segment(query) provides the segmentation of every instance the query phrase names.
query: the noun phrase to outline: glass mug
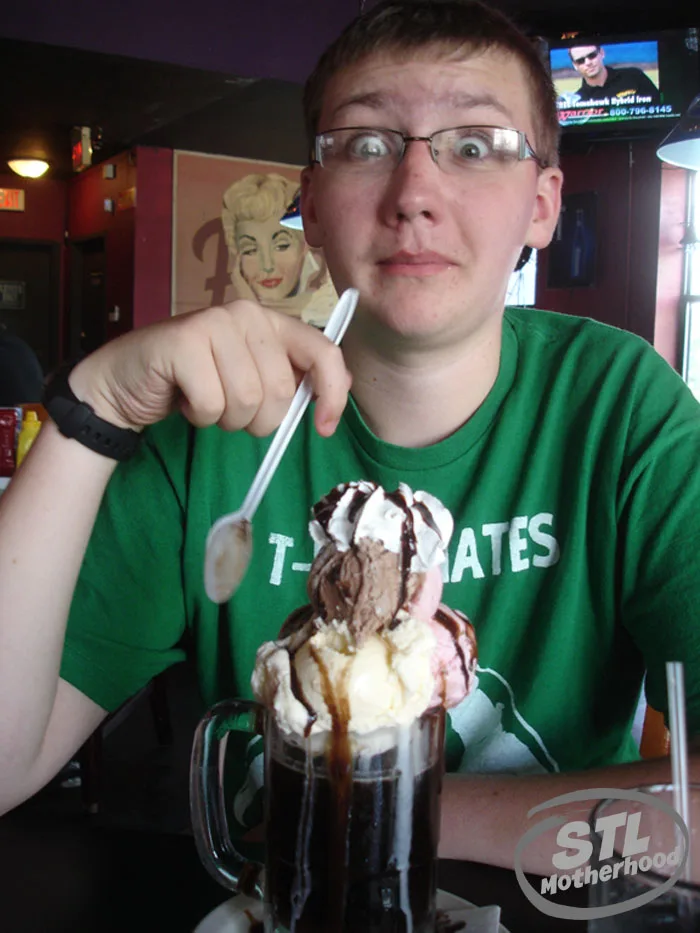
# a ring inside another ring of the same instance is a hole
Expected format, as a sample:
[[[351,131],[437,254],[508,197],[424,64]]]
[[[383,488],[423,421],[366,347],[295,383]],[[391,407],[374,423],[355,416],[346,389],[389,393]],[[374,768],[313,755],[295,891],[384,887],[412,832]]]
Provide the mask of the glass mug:
[[[602,851],[602,834],[594,830],[598,819],[603,816],[638,815],[639,823],[635,830],[636,838],[647,841],[631,859],[635,864],[616,872],[606,881],[598,881],[589,887],[589,905],[593,907],[617,908],[622,912],[588,921],[588,933],[653,933],[659,931],[691,933],[700,929],[700,785],[689,784],[690,841],[689,858],[683,877],[664,891],[660,890],[677,868],[684,846],[673,819],[666,811],[643,803],[622,799],[602,799],[594,808],[589,819],[593,849],[591,865],[598,873],[605,863],[612,866],[625,860],[616,835],[616,847],[607,858]],[[674,802],[672,785],[659,784],[634,788],[672,807]],[[649,900],[628,910],[623,907],[630,899],[646,896]],[[644,856],[653,862],[649,870],[642,860]],[[621,829],[618,837],[624,838]]]
[[[305,739],[279,731],[272,715],[257,703],[236,698],[214,706],[201,720],[195,733],[191,764],[191,808],[193,831],[200,858],[211,875],[226,887],[264,901],[264,930],[272,933],[434,933],[436,917],[436,884],[445,719],[443,708],[431,709],[409,725],[381,729],[367,735],[338,736],[325,733]],[[264,736],[266,866],[242,858],[230,839],[224,788],[226,746],[231,733],[243,731]]]

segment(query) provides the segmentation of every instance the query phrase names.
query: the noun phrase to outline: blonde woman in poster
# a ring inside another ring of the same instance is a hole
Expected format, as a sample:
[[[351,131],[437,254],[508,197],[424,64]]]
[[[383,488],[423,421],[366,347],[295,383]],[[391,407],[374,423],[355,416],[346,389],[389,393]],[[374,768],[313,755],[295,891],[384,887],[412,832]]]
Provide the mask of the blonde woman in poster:
[[[248,174],[228,187],[223,197],[222,222],[230,257],[230,274],[237,298],[254,298],[266,307],[281,311],[318,326],[324,325],[337,298],[321,251],[308,248],[302,231],[284,227],[279,222],[297,191],[299,184],[277,173]]]

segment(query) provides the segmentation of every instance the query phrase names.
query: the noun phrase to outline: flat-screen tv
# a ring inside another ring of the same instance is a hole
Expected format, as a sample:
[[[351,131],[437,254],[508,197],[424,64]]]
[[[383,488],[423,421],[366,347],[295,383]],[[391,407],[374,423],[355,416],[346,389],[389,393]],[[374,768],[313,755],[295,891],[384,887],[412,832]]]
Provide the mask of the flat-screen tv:
[[[554,41],[549,40],[549,62],[556,91],[559,121],[564,130],[593,135],[633,135],[666,127],[669,132],[672,124],[681,117],[700,88],[700,76],[697,29],[684,29],[622,35],[580,34]]]

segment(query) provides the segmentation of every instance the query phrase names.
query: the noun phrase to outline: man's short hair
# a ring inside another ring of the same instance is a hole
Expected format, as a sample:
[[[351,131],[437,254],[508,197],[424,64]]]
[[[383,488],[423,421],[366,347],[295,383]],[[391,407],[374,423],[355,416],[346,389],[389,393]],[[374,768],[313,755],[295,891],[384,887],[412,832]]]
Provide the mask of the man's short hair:
[[[592,42],[586,42],[582,40],[580,41],[571,41],[568,47],[568,51],[570,58],[573,62],[572,48],[584,46],[589,45],[593,46],[597,52],[601,52],[601,46],[596,44]]]
[[[538,46],[505,15],[477,0],[385,0],[351,22],[323,54],[306,83],[304,94],[304,112],[309,151],[313,152],[314,138],[317,133],[324,94],[329,81],[338,72],[376,53],[389,52],[409,53],[429,45],[442,46],[447,53],[462,50],[468,53],[484,51],[493,48],[502,50],[514,56],[523,66],[530,85],[535,138],[533,142],[537,154],[548,166],[558,165],[558,147],[560,131],[556,105],[556,95],[549,70],[542,57]]]

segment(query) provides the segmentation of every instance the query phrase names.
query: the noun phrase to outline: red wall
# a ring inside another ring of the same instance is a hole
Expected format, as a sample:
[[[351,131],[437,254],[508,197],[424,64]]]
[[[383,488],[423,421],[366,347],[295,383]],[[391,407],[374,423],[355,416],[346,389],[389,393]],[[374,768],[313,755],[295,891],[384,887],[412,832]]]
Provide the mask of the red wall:
[[[134,285],[133,326],[139,327],[170,316],[171,305],[172,219],[173,150],[138,147],[136,153],[138,180],[134,250]]]
[[[564,154],[561,161],[564,177],[564,194],[595,191],[597,195],[597,229],[595,285],[588,287],[547,289],[547,250],[543,251],[538,262],[537,299],[538,306],[556,311],[590,317],[639,334],[650,342],[654,341],[656,284],[661,186],[661,161],[656,157],[654,144],[646,141],[632,143],[606,143],[591,147],[585,153]]]
[[[106,336],[110,339],[131,329],[133,320],[134,242],[135,212],[129,193],[136,187],[137,172],[134,158],[131,152],[124,152],[104,163],[90,168],[71,179],[69,191],[68,216],[68,237],[74,241],[104,236],[106,259],[106,301],[108,314],[119,308],[119,321],[107,323]],[[104,178],[104,165],[115,165],[116,172],[114,179]],[[115,203],[114,213],[104,209],[107,198]]]
[[[70,239],[77,240],[99,236],[105,237],[107,311],[112,313],[119,308],[119,320],[107,323],[108,340],[136,327],[170,316],[173,154],[171,150],[137,147],[108,160],[116,169],[115,179],[103,178],[103,164],[87,170],[71,181],[68,226]],[[104,210],[104,199],[111,199],[115,205],[114,214]]]
[[[67,199],[68,183],[50,178],[28,179],[10,173],[0,175],[0,188],[24,189],[25,193],[25,210],[21,212],[0,211],[0,238],[13,239],[27,239],[63,242],[66,225]]]
[[[91,167],[76,175],[70,181],[68,213],[68,224],[69,234],[72,239],[89,237],[106,233],[118,223],[118,216],[124,211],[115,211],[114,215],[104,210],[104,199],[112,199],[116,202],[123,193],[136,184],[136,169],[134,160],[130,152],[124,152],[104,163]],[[105,165],[114,165],[116,170],[115,179],[108,179],[103,177]]]
[[[62,272],[59,331],[63,340],[58,353],[62,360],[67,354],[64,307],[69,307],[70,281],[65,235],[73,242],[104,236],[105,245],[107,313],[119,310],[119,319],[105,324],[108,340],[135,327],[170,316],[173,155],[172,150],[137,147],[64,181],[50,179],[23,179],[13,174],[0,174],[0,187],[25,189],[25,210],[21,212],[0,212],[0,238],[57,241],[62,246]],[[115,166],[114,179],[104,178],[104,164]],[[107,198],[114,202],[114,212],[104,209]]]

